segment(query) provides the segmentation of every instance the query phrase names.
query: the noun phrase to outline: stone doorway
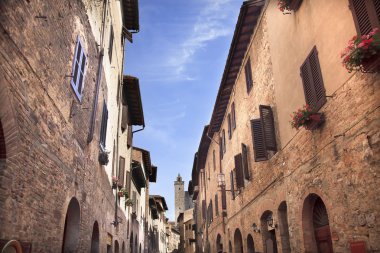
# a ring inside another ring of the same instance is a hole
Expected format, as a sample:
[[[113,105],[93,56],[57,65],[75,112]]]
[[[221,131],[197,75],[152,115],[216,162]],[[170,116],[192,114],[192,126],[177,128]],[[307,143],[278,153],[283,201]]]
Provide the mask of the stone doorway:
[[[241,233],[239,229],[237,229],[235,230],[234,239],[234,253],[243,253],[243,244],[242,237]]]
[[[219,233],[217,236],[216,245],[217,253],[223,253],[223,245],[221,241],[221,236]]]
[[[99,253],[99,228],[98,223],[99,222],[95,221],[93,227],[91,242],[91,253]]]
[[[255,253],[254,241],[252,236],[249,234],[247,238],[247,252],[250,253]]]
[[[276,236],[275,227],[276,227],[275,223],[273,219],[273,212],[268,210],[266,211],[265,211],[261,217],[261,227],[262,235],[264,246],[264,253],[278,253]]]
[[[70,201],[67,211],[65,220],[65,224],[63,236],[62,252],[65,253],[73,253],[77,252],[78,242],[79,242],[80,224],[80,207],[79,203],[75,197],[73,197]]]

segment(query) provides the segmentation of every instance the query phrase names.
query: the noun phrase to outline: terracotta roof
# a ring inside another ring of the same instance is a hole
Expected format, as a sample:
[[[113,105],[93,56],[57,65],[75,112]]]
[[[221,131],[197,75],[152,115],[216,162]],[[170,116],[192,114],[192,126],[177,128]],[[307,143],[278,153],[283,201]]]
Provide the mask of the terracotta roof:
[[[160,200],[161,200],[161,204],[162,204],[164,210],[168,210],[168,208],[164,197],[159,195],[150,195],[150,197],[153,197],[155,201]]]
[[[204,128],[199,146],[198,150],[197,161],[197,172],[199,172],[199,170],[204,168],[205,166],[207,155],[211,140],[207,135],[209,130],[209,125],[208,125],[204,127]]]
[[[197,165],[197,159],[198,153],[196,152],[194,156],[192,171],[192,181],[194,186],[197,186],[198,184],[198,180]]]
[[[129,30],[133,30],[131,31],[138,32],[139,30],[139,7],[138,0],[122,0],[121,5],[122,3],[123,17],[123,25]]]
[[[262,9],[265,3],[263,0],[252,0],[243,2],[235,29],[223,75],[219,88],[211,119],[210,123],[209,134],[210,136],[219,131],[225,114],[234,83],[235,83],[236,79],[253,32],[256,25]]]
[[[150,156],[150,152],[141,148],[135,147],[133,147],[133,150],[140,151],[142,153],[142,157],[144,165],[145,173],[147,176],[151,174],[152,170],[151,160]]]
[[[123,78],[123,102],[127,104],[130,114],[131,123],[132,125],[136,125],[145,126],[143,111],[141,96],[139,84],[139,79],[135,77],[125,75]]]

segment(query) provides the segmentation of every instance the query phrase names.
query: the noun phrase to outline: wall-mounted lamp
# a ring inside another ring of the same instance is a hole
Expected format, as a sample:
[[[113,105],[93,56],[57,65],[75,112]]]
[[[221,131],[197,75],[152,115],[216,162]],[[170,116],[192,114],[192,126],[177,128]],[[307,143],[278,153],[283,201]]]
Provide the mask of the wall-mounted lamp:
[[[254,231],[254,232],[259,233],[260,233],[260,230],[255,222],[254,224],[253,222],[252,227]]]
[[[225,185],[225,175],[224,173],[220,173],[217,175],[218,185],[220,187],[226,186]]]

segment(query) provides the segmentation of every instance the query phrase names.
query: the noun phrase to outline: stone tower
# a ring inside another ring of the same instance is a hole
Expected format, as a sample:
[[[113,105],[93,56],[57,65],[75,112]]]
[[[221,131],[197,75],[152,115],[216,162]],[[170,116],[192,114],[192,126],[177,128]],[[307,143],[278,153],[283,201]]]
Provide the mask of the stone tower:
[[[182,178],[179,173],[175,182],[174,181],[175,195],[175,216],[174,218],[176,223],[177,223],[177,219],[179,214],[184,212],[185,210],[185,196],[184,185],[184,181],[182,181]]]

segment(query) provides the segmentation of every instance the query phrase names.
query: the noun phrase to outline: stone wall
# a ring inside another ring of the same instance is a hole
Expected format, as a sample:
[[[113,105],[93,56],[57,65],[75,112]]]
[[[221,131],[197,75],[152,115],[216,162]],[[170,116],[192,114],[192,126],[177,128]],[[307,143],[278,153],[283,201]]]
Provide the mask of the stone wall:
[[[84,5],[79,1],[47,1],[43,3],[32,1],[1,1],[0,6],[0,105],[0,119],[3,126],[7,152],[6,161],[0,172],[0,239],[16,239],[31,243],[33,252],[61,252],[65,220],[68,204],[72,198],[76,198],[80,206],[80,234],[77,252],[90,252],[92,228],[95,221],[99,222],[100,238],[100,252],[105,252],[108,234],[121,245],[127,242],[126,227],[120,225],[116,230],[110,223],[114,221],[115,207],[115,199],[105,170],[98,162],[100,124],[102,113],[103,100],[107,100],[107,84],[102,80],[98,102],[94,140],[87,144],[93,102],[95,94],[96,75],[99,58],[99,50],[93,36]],[[79,103],[70,85],[70,77],[76,40],[78,35],[82,38],[88,61],[84,84],[83,101]],[[122,224],[126,224],[124,215],[119,215]]]

